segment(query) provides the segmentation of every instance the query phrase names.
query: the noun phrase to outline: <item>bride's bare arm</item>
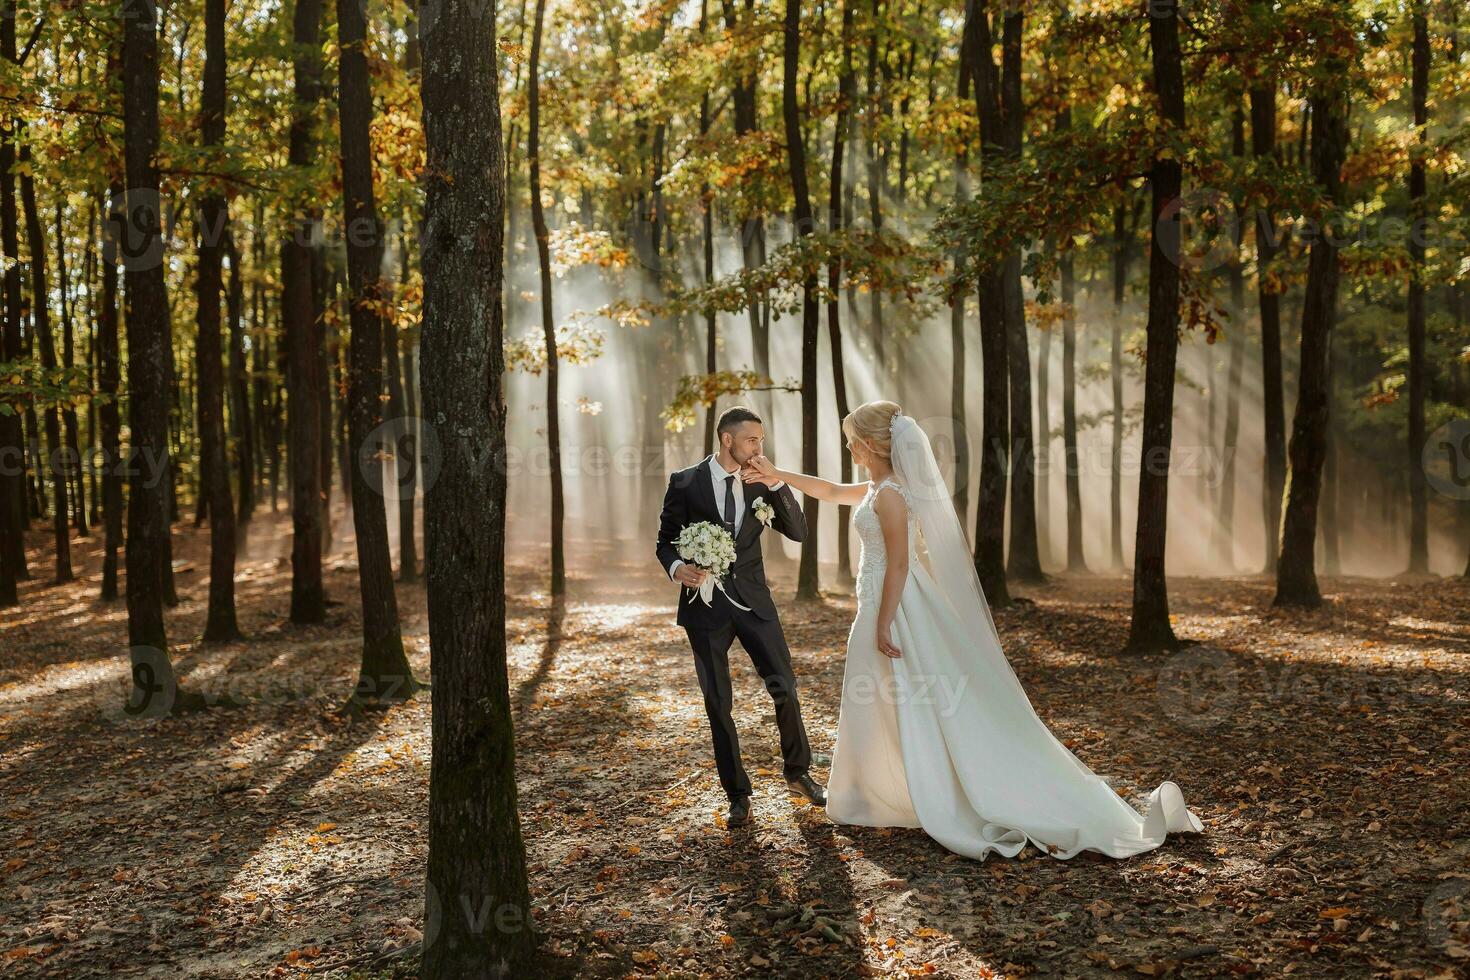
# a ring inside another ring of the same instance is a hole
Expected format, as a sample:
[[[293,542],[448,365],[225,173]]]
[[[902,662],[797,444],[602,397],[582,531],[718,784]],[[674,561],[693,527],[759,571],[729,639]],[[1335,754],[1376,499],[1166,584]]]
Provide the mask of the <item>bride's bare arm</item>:
[[[878,492],[873,506],[882,531],[887,559],[876,627],[876,644],[880,653],[891,658],[899,658],[902,652],[893,642],[892,625],[909,572],[909,552],[907,504],[897,490],[885,488]]]
[[[778,469],[766,456],[756,456],[747,461],[744,482],[760,482],[769,484],[783,481],[802,493],[822,500],[844,505],[855,505],[861,502],[868,489],[868,483],[840,484],[817,477]]]

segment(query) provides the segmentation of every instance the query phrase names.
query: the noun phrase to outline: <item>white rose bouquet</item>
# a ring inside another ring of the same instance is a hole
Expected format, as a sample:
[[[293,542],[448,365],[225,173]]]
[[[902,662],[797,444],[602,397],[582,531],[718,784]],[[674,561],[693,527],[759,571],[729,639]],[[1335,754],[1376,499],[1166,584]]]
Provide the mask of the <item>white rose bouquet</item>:
[[[698,522],[684,527],[675,540],[676,550],[682,560],[699,568],[708,573],[697,590],[701,599],[708,605],[712,604],[713,592],[715,588],[725,591],[721,582],[736,559],[736,550],[733,537],[723,526],[710,522]],[[726,593],[726,598],[742,610],[747,608],[738,603]]]

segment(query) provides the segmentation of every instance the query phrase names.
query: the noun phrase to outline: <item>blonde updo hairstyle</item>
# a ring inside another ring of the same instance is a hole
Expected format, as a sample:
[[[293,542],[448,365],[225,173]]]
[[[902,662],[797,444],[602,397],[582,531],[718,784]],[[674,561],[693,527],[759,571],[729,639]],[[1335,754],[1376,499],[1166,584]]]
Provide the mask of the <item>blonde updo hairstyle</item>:
[[[847,415],[842,424],[843,430],[850,440],[861,442],[866,450],[879,458],[888,459],[891,453],[891,432],[894,417],[901,413],[901,407],[895,402],[884,400],[866,402]]]

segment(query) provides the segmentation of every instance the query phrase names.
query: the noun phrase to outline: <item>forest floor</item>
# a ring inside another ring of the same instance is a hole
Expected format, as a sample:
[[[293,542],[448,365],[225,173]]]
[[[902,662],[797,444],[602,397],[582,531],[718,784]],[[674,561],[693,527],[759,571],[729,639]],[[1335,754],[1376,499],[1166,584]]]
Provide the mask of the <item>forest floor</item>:
[[[785,794],[768,699],[746,660],[732,652],[743,751],[756,785],[754,825],[728,831],[691,659],[671,613],[672,590],[648,565],[577,561],[566,606],[550,606],[533,553],[512,574],[509,633],[523,825],[546,973],[589,976],[1144,976],[1465,977],[1470,960],[1470,590],[1462,581],[1327,580],[1328,606],[1312,613],[1272,611],[1272,585],[1260,576],[1171,582],[1177,632],[1201,643],[1174,655],[1122,657],[1130,585],[1123,576],[1057,577],[996,617],[1007,650],[1040,715],[1083,760],[1097,765],[1136,806],[1161,779],[1176,779],[1207,829],[1125,862],[1086,853],[1066,863],[1036,854],[977,862],[953,856],[919,831],[840,827]],[[431,694],[362,718],[339,710],[357,677],[356,565],[342,539],[329,560],[330,622],[310,629],[288,624],[288,525],[262,517],[240,564],[240,620],[250,642],[202,647],[206,535],[182,524],[176,536],[182,604],[170,614],[174,656],[185,686],[246,704],[144,723],[120,715],[127,680],[124,606],[97,602],[98,539],[77,542],[79,583],[52,586],[49,542],[37,532],[23,607],[0,614],[0,975],[17,976],[409,976],[423,942]],[[782,606],[812,743],[831,751],[852,599],[837,594],[821,602]],[[424,589],[417,585],[399,588],[406,638],[418,677],[429,677]]]

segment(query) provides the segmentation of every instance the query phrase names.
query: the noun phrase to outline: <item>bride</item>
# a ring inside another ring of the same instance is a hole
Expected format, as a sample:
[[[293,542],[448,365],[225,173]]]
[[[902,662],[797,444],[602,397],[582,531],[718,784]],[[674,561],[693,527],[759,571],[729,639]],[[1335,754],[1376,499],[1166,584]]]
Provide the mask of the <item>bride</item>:
[[[859,407],[842,422],[850,453],[872,478],[870,483],[841,484],[778,469],[763,455],[749,461],[746,480],[783,480],[806,495],[855,507],[852,518],[861,542],[856,615],[849,637],[837,736],[828,788],[827,814],[838,823],[880,827],[920,827],[953,852],[981,860],[993,851],[1012,858],[1029,843],[1062,860],[1091,849],[1119,859],[1159,847],[1169,832],[1199,832],[1203,824],[1185,805],[1178,785],[1165,781],[1153,792],[1145,818],[1053,736],[1034,710],[1003,653],[946,486],[925,432],[892,401],[873,401]]]

